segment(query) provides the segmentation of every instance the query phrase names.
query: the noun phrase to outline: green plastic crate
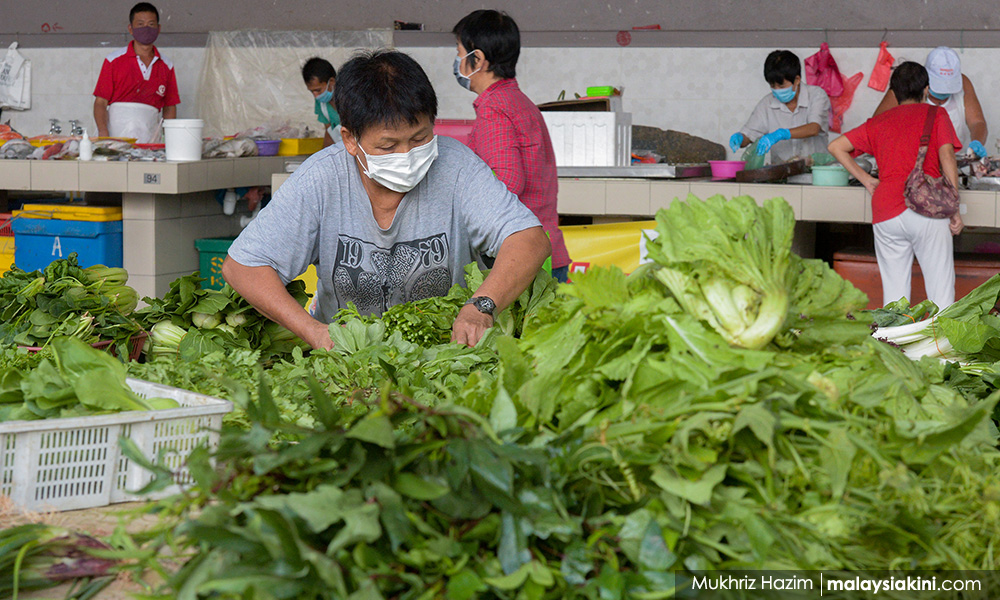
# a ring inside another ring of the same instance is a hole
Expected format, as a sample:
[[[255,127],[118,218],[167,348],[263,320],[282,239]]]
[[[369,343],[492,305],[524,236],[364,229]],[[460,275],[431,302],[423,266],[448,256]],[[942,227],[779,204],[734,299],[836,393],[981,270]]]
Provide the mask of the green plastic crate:
[[[222,290],[226,283],[222,276],[222,266],[229,249],[235,238],[203,238],[195,241],[195,246],[200,255],[199,266],[200,274],[205,280],[201,284],[204,289]]]

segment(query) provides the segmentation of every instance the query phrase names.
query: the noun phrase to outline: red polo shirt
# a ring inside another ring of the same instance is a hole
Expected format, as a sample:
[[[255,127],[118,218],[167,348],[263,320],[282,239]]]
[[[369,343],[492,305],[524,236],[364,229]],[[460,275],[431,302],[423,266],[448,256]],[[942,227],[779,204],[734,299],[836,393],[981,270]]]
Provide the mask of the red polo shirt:
[[[172,63],[161,56],[154,46],[154,60],[148,67],[140,65],[141,61],[133,48],[133,41],[128,46],[108,56],[104,62],[94,92],[95,96],[108,100],[109,104],[120,102],[130,102],[147,104],[161,110],[165,107],[179,104],[180,102],[175,75]]]
[[[571,261],[567,251],[562,233],[558,227],[557,196],[558,182],[554,152],[546,124],[539,110],[520,89],[514,78],[496,81],[473,102],[477,117],[468,140],[468,146],[491,167],[498,177],[537,217],[550,237],[552,249],[552,268],[558,268],[569,265]]]
[[[895,218],[906,210],[904,192],[907,178],[915,166],[928,111],[937,111],[923,168],[924,172],[932,177],[941,177],[939,151],[942,145],[951,144],[956,152],[962,148],[947,112],[942,108],[920,103],[899,105],[868,120],[860,126],[844,134],[856,150],[872,154],[878,163],[879,171],[879,183],[872,198],[873,224]]]

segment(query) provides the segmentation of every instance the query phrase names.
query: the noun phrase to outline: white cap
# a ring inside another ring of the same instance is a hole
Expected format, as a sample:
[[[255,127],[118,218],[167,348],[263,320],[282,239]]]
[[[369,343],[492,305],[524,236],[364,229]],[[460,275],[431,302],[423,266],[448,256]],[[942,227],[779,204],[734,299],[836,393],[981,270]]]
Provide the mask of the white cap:
[[[948,47],[941,46],[934,49],[929,53],[925,64],[928,74],[931,91],[940,94],[954,94],[963,90],[960,58],[954,50]]]

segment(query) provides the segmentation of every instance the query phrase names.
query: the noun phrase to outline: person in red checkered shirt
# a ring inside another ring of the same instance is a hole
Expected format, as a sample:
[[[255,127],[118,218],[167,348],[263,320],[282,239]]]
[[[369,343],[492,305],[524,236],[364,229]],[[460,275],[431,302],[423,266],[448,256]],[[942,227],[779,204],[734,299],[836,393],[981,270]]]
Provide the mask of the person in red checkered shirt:
[[[519,28],[508,14],[492,10],[476,10],[460,20],[453,30],[458,51],[453,68],[458,83],[478,95],[473,104],[477,117],[468,141],[469,147],[489,165],[497,176],[539,219],[550,238],[552,247],[552,274],[561,281],[566,282],[571,261],[558,223],[557,202],[558,185],[555,156],[546,124],[538,108],[520,89],[515,78],[515,69],[520,51]]]

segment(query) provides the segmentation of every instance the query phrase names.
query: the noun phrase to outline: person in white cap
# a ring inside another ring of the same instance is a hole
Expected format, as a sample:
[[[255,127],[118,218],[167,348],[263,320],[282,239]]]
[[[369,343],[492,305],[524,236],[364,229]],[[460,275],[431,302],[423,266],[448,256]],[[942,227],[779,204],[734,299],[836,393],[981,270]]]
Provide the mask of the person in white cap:
[[[927,102],[944,108],[951,119],[960,142],[979,158],[987,156],[985,144],[989,134],[985,117],[971,80],[961,73],[961,62],[957,53],[949,47],[941,46],[930,51],[925,62],[930,84],[930,89]],[[897,99],[890,88],[873,115],[876,116],[898,105]]]

